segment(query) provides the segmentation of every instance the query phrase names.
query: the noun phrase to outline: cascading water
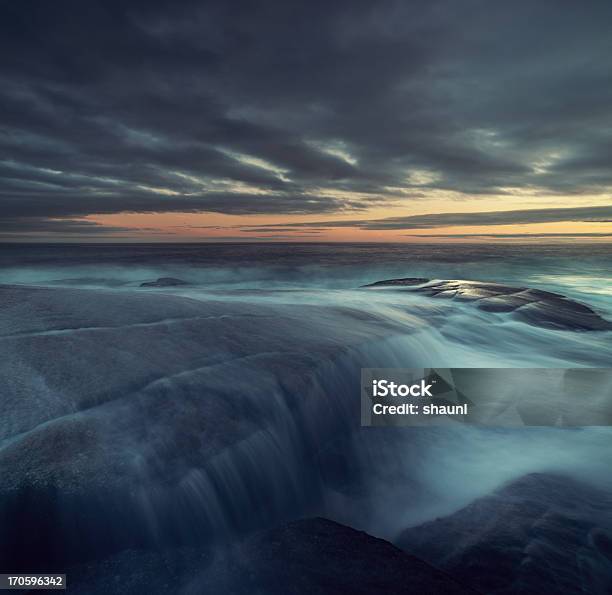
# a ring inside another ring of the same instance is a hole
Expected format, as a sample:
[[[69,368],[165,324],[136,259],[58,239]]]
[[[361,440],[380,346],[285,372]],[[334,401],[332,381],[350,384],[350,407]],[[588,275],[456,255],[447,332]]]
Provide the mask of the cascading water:
[[[291,269],[289,278],[264,279],[271,272],[251,271],[248,280],[235,278],[235,267],[227,266],[224,283],[205,284],[209,271],[192,264],[117,266],[126,280],[129,271],[135,281],[122,285],[74,281],[84,271],[49,271],[39,263],[5,273],[17,286],[1,288],[6,308],[0,320],[0,377],[3,382],[0,467],[3,471],[0,554],[12,569],[31,568],[33,560],[67,567],[133,549],[158,550],[215,545],[299,517],[321,515],[394,541],[409,527],[452,513],[509,481],[533,472],[562,473],[608,491],[606,465],[612,454],[611,432],[606,428],[563,429],[547,428],[496,429],[460,426],[441,428],[361,428],[360,423],[360,369],[374,367],[598,367],[612,362],[611,332],[570,332],[535,326],[503,312],[482,311],[467,303],[393,291],[373,292],[356,288],[403,268],[402,274],[433,278],[461,267],[464,279],[481,265],[480,277],[494,275],[488,260],[479,263],[476,253],[474,265],[431,261],[409,266],[389,263],[345,274],[331,290],[333,267],[307,277],[308,268]],[[602,285],[590,298],[582,286],[562,288],[542,285],[587,303],[608,319],[612,307]],[[192,285],[157,289],[137,287],[150,276],[185,276]],[[494,280],[506,282],[529,272],[524,253],[514,269],[508,264]],[[52,289],[34,289],[26,280]]]

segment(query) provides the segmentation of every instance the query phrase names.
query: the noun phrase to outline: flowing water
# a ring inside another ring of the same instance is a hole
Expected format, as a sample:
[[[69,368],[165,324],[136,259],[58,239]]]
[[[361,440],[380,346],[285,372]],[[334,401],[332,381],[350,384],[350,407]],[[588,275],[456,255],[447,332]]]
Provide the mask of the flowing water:
[[[360,286],[388,278],[413,277],[490,281],[557,292],[593,308],[601,316],[612,321],[612,245],[533,246],[511,245],[204,244],[106,245],[0,245],[0,284],[58,288],[57,300],[84,288],[82,300],[105,307],[102,299],[126,299],[133,295],[174,295],[210,308],[210,319],[231,321],[220,331],[210,323],[209,336],[174,335],[166,360],[189,361],[186,372],[169,371],[134,395],[177,401],[180,410],[188,397],[213,394],[236,404],[239,414],[257,428],[199,464],[194,453],[186,454],[167,421],[144,439],[131,441],[131,462],[145,480],[136,500],[150,529],[158,532],[164,516],[174,525],[217,534],[273,525],[280,519],[319,513],[392,540],[405,528],[454,511],[512,479],[531,472],[556,472],[611,490],[608,468],[612,455],[612,433],[609,428],[537,428],[503,429],[456,426],[445,428],[360,428],[358,419],[360,367],[609,367],[612,362],[612,332],[568,332],[526,324],[504,313],[483,312],[468,303],[436,299],[408,292],[363,290]],[[104,419],[122,419],[123,431],[112,440],[126,441],[132,409],[111,409],[133,389],[129,371],[116,366],[110,375],[129,379],[113,388]],[[52,395],[60,404],[73,386],[65,379],[65,389],[46,388],[47,402],[40,396],[41,370],[35,380],[19,379],[19,395],[28,393],[44,416]],[[54,328],[38,328],[8,339],[59,341],[58,335],[75,329],[54,319]],[[99,343],[99,359],[103,360],[111,348],[129,350],[146,323],[131,326],[123,346],[121,333],[114,334],[111,347]],[[185,285],[155,288],[139,286],[165,276],[182,280]],[[174,451],[170,462],[158,454],[150,454],[152,436]],[[155,483],[171,464],[179,477],[172,485]],[[195,366],[198,349],[208,366]],[[151,352],[165,348],[157,336]],[[158,469],[152,470],[150,459],[158,460]],[[12,347],[9,356],[24,352]],[[3,379],[18,371],[12,366]],[[57,350],[57,367],[64,364]],[[96,386],[96,377],[85,385]]]

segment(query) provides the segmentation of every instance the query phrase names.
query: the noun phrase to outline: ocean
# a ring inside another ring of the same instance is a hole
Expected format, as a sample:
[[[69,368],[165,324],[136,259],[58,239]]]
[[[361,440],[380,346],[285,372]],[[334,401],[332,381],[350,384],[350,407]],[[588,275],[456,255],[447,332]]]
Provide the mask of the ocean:
[[[555,245],[413,244],[253,244],[14,244],[0,246],[0,282],[9,284],[98,289],[113,291],[162,291],[201,300],[216,299],[274,304],[315,305],[350,305],[355,309],[385,316],[406,325],[416,327],[431,340],[431,352],[424,355],[429,364],[463,367],[539,366],[543,367],[608,366],[612,360],[612,343],[607,333],[565,333],[516,323],[508,316],[482,312],[455,302],[442,303],[416,295],[398,295],[363,293],[360,286],[386,279],[408,277],[492,282],[556,292],[589,306],[606,318],[612,320],[612,244]],[[183,286],[146,289],[139,286],[159,278],[173,278],[186,282]]]
[[[607,427],[481,427],[458,424],[428,428],[363,428],[359,421],[360,369],[385,367],[608,368],[612,361],[612,331],[605,326],[612,318],[612,244],[567,245],[253,244],[7,244],[0,246],[0,420],[0,471],[4,479],[0,500],[5,529],[0,552],[17,567],[69,568],[81,582],[81,593],[106,592],[91,569],[163,567],[156,555],[230,543],[300,518],[322,516],[388,540],[444,568],[442,544],[465,557],[461,566],[508,548],[528,548],[539,567],[513,566],[511,579],[538,585],[543,573],[567,572],[589,592],[600,592],[592,585],[609,585],[612,567],[602,535],[612,532],[611,428]],[[363,288],[370,283],[397,278],[462,281],[504,284],[545,300],[545,308],[521,317],[514,311],[478,308],[478,302],[454,294],[448,299],[403,287]],[[571,507],[590,490],[597,490],[597,507]],[[446,537],[427,544],[427,535],[438,535],[435,522],[450,522]],[[40,547],[25,543],[23,531],[38,531]],[[473,536],[473,542],[452,541],[460,526]],[[575,323],[584,314],[602,326],[590,329]],[[216,585],[218,577],[211,569],[201,584]],[[495,525],[495,542],[477,532]],[[580,560],[566,561],[580,547]],[[518,517],[503,516],[511,507]]]

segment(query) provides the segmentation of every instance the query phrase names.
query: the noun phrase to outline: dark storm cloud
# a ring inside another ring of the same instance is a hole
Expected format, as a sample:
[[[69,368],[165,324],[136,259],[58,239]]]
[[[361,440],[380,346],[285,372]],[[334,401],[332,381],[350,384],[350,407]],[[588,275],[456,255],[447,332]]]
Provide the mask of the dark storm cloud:
[[[118,232],[132,231],[130,229],[118,226],[104,226],[91,221],[83,220],[57,219],[52,219],[31,217],[25,222],[18,218],[14,219],[4,218],[2,222],[2,227],[0,234],[5,235],[17,235],[24,232],[60,234],[79,234],[83,235],[96,234],[112,234]]]
[[[375,220],[348,220],[274,224],[254,226],[243,229],[257,231],[273,230],[282,226],[284,230],[291,228],[296,229],[303,228],[316,229],[345,227],[372,230],[394,230],[427,229],[457,226],[487,226],[567,222],[589,222],[608,223],[612,222],[612,205],[568,208],[553,208],[484,212],[448,213],[428,214],[399,217],[392,217]]]
[[[521,233],[499,234],[495,233],[477,234],[411,234],[410,237],[429,238],[434,238],[439,239],[443,238],[464,239],[474,238],[475,239],[480,238],[485,239],[489,238],[500,239],[544,239],[549,238],[553,239],[557,238],[561,239],[586,238],[608,238],[612,237],[612,233],[584,232],[586,233]]]
[[[242,232],[251,233],[259,233],[264,231],[271,232],[271,231],[278,232],[291,232],[293,235],[298,234],[316,234],[321,233],[322,229],[319,229],[308,227],[308,230],[301,229],[297,229],[294,227],[289,227],[277,226],[272,227],[260,226],[262,227],[242,228],[241,229]]]
[[[612,186],[612,77],[612,38],[609,34],[612,4],[604,0],[582,4],[565,0],[498,2],[471,0],[363,2],[199,2],[26,0],[0,3],[0,217],[26,225],[45,217],[70,218],[96,213],[186,211],[210,211],[237,214],[278,213],[319,213],[362,208],[401,187],[406,201],[434,188],[470,194],[496,193],[509,196],[516,188],[543,194],[582,194],[606,191]]]
[[[282,194],[276,195],[229,194],[214,192],[204,194],[184,196],[162,196],[142,190],[110,190],[106,188],[86,188],[32,192],[23,192],[15,191],[2,196],[2,211],[4,216],[13,217],[47,216],[54,217],[84,216],[90,213],[109,214],[122,211],[133,212],[197,212],[201,211],[238,214],[255,214],[280,212],[300,214],[319,213],[335,210],[339,207],[333,198]],[[364,204],[357,201],[350,203],[356,208],[360,208]]]

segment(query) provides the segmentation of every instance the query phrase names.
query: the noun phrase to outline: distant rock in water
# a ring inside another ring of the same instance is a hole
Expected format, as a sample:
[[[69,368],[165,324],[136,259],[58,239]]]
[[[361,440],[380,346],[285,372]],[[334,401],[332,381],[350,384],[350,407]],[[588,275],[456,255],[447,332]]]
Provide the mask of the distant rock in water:
[[[163,277],[156,280],[157,281],[145,282],[141,283],[139,287],[168,287],[188,285],[188,283],[180,279],[169,277]]]
[[[609,494],[566,477],[544,474],[529,474],[482,498],[453,514],[405,531],[396,543],[406,551],[422,558],[483,593],[561,593],[565,594],[610,593],[612,588],[612,499]]]
[[[397,279],[393,279],[380,281],[376,282],[363,286],[368,288],[371,287],[378,287],[401,286],[410,286],[421,285],[429,282],[430,280],[426,278],[401,278]]]
[[[436,298],[445,298],[474,303],[478,308],[485,311],[503,313],[511,313],[514,318],[535,326],[546,328],[577,331],[591,331],[612,330],[612,323],[602,317],[589,307],[559,294],[538,289],[514,287],[496,283],[462,280],[430,280],[422,278],[387,279],[363,286],[365,288],[401,287],[402,289]]]

